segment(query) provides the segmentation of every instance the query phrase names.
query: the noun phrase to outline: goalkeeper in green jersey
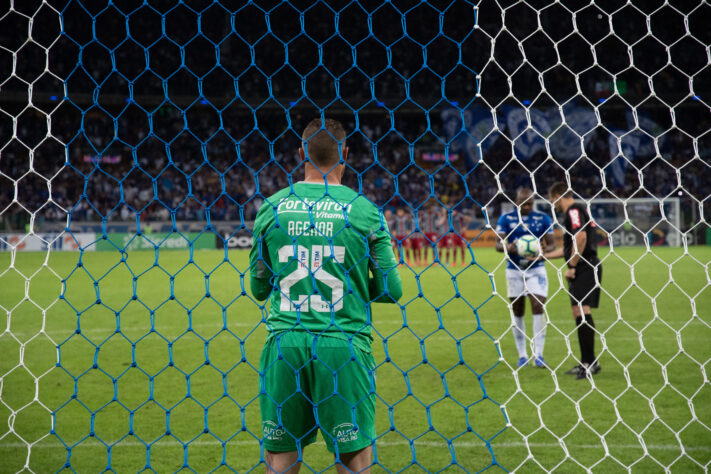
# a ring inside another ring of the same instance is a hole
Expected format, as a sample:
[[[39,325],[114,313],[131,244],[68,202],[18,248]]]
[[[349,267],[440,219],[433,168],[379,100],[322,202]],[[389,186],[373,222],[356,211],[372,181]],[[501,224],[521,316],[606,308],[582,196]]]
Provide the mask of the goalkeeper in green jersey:
[[[308,124],[302,135],[303,145],[299,150],[306,178],[264,200],[255,222],[250,260],[250,280],[252,293],[259,301],[270,297],[271,306],[266,321],[268,335],[260,361],[260,405],[267,472],[298,472],[304,446],[314,442],[319,428],[329,450],[334,453],[338,472],[368,472],[372,457],[372,447],[375,437],[375,365],[371,348],[372,302],[396,303],[403,292],[386,222],[378,208],[365,197],[341,184],[348,152],[345,142],[346,134],[340,121],[315,119]]]

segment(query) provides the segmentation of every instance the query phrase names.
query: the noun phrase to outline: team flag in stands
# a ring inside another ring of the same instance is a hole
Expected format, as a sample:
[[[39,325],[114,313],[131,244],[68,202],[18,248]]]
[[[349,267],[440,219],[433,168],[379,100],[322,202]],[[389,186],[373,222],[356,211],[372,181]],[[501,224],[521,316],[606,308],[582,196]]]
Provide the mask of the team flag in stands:
[[[549,138],[551,154],[557,159],[568,161],[576,160],[581,157],[589,147],[593,137],[592,131],[599,125],[599,120],[592,108],[570,105],[559,108],[553,107],[548,109],[547,113],[550,129],[555,131]],[[566,118],[563,124],[562,117]]]
[[[608,143],[610,159],[611,164],[607,167],[606,171],[616,187],[623,187],[625,180],[626,168],[628,164],[633,162],[637,154],[640,144],[640,135],[637,133],[630,133],[623,130],[613,129],[608,138]]]
[[[543,109],[514,106],[502,106],[503,120],[497,116],[498,130],[505,131],[508,138],[513,142],[516,158],[525,162],[537,152],[546,150],[546,140],[552,157],[559,160],[574,161],[588,153],[600,121],[593,108],[571,104],[566,106]],[[468,168],[472,168],[499,138],[499,132],[495,130],[491,109],[477,106],[462,110],[453,107],[442,110],[443,128],[450,145],[450,153],[455,153],[463,156]],[[623,153],[631,161],[637,155],[646,157],[655,155],[655,138],[661,150],[666,137],[662,135],[663,128],[644,114],[637,114],[637,127],[633,114],[628,112],[627,117],[628,130],[613,129],[614,136],[608,139],[610,145],[609,154],[616,158],[619,152],[615,137],[625,135],[623,139]],[[624,182],[624,162],[616,166],[618,178]]]
[[[550,122],[546,113],[538,109],[527,109],[515,106],[504,106],[502,109],[505,115],[505,120],[508,130],[508,135],[514,143],[514,149],[519,160],[526,160],[539,151],[546,149],[545,138],[550,136],[552,132]]]
[[[450,153],[456,153],[464,157],[467,169],[471,169],[499,138],[499,134],[494,132],[494,121],[491,110],[483,107],[474,106],[463,110],[453,107],[444,109],[441,113],[443,128],[450,146]]]
[[[639,144],[636,153],[637,155],[647,157],[654,156],[658,153],[655,148],[655,139],[660,150],[661,150],[666,140],[666,135],[662,135],[666,130],[646,115],[638,112],[635,119],[635,114],[631,111],[627,111],[626,117],[628,128],[639,140]]]

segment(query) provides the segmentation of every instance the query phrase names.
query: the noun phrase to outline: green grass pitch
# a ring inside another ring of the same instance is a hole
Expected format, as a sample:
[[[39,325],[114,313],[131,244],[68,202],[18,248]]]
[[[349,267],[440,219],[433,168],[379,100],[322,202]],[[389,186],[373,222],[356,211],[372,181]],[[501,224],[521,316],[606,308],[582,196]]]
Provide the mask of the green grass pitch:
[[[483,440],[489,439],[499,465],[522,472],[584,472],[586,468],[604,472],[663,472],[666,465],[674,472],[703,472],[711,467],[711,387],[708,381],[711,353],[711,289],[709,275],[710,247],[691,247],[687,255],[680,249],[622,248],[604,258],[604,298],[595,313],[602,368],[593,384],[564,375],[578,353],[577,338],[559,271],[549,265],[550,295],[547,311],[550,321],[545,356],[552,369],[515,368],[516,357],[505,298],[504,266],[494,249],[475,249],[476,266],[401,269],[405,290],[401,306],[374,305],[375,355],[378,362],[377,470],[437,471],[445,468],[477,471],[493,462]],[[197,251],[191,264],[188,251],[132,251],[123,263],[119,253],[86,253],[79,268],[77,253],[18,253],[13,262],[9,253],[0,254],[0,308],[7,324],[0,327],[0,473],[22,470],[29,457],[25,441],[32,444],[28,467],[35,472],[58,472],[68,460],[77,472],[140,471],[149,464],[157,472],[179,471],[185,464],[197,472],[234,469],[241,472],[260,467],[260,428],[256,366],[265,336],[263,313],[241,288],[246,286],[247,253],[214,251]],[[305,460],[316,472],[333,465],[322,441],[306,450]],[[66,278],[65,300],[56,299]],[[499,405],[505,405],[509,427]],[[493,341],[500,341],[501,359]],[[488,275],[494,275],[495,295]],[[392,362],[384,362],[386,348]]]

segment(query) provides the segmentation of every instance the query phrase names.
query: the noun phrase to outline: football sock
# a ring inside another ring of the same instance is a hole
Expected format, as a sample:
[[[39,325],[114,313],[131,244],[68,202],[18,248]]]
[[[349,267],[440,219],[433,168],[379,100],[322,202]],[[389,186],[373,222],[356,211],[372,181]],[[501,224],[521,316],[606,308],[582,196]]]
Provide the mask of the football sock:
[[[513,334],[516,346],[519,356],[519,358],[523,357],[528,358],[527,352],[526,335],[526,326],[525,322],[524,317],[517,317],[512,314],[512,317],[514,324]]]
[[[533,317],[534,350],[535,357],[542,357],[544,348],[546,332],[546,322],[543,314],[534,314]]]
[[[588,360],[589,363],[593,363],[596,357],[595,354],[595,326],[594,321],[590,313],[584,315],[587,322],[588,328],[587,340],[588,350],[589,355]]]
[[[595,339],[594,323],[591,314],[585,314],[585,321],[583,321],[583,317],[576,317],[576,323],[578,327],[578,336],[581,354],[581,362],[588,364],[593,363],[595,359],[595,347],[594,349]]]

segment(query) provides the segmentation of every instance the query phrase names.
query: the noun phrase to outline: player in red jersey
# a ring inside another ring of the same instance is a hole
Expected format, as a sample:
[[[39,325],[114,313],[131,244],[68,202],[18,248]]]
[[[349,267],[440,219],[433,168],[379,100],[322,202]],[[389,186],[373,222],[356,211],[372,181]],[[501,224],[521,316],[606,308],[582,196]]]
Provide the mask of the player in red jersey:
[[[411,241],[411,245],[414,263],[418,266],[423,266],[426,264],[427,256],[427,243],[423,227],[423,224],[426,213],[425,208],[420,208],[415,213],[413,217],[413,228],[414,232],[410,235],[409,240]]]
[[[461,211],[454,209],[450,211],[443,209],[438,220],[438,224],[444,231],[444,236],[442,240],[442,261],[444,265],[447,259],[450,265],[456,265],[457,255],[459,253],[461,265],[465,266],[469,263],[466,254],[466,250],[468,247],[468,242],[464,234],[468,225],[471,220],[470,216]]]
[[[393,252],[399,262],[399,248],[397,240],[395,235],[396,231],[395,227],[396,225],[395,217],[391,209],[385,209],[383,215],[384,218],[388,226],[389,231],[391,235],[391,244],[393,248]]]
[[[395,234],[400,255],[399,264],[407,263],[409,267],[412,266],[412,261],[410,256],[412,252],[412,240],[409,238],[413,228],[413,224],[412,217],[407,213],[403,207],[399,207],[394,217],[395,225]]]
[[[430,202],[420,214],[420,227],[421,231],[424,236],[421,254],[423,262],[423,265],[428,265],[430,261],[429,258],[429,248],[432,248],[432,260],[436,261],[438,241],[440,234],[438,231],[438,214],[434,204]]]

